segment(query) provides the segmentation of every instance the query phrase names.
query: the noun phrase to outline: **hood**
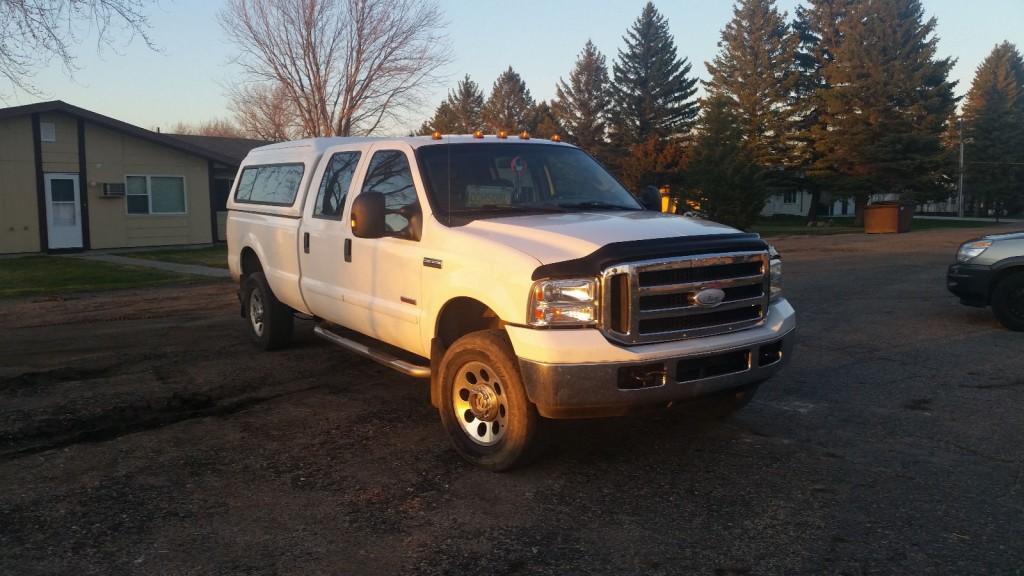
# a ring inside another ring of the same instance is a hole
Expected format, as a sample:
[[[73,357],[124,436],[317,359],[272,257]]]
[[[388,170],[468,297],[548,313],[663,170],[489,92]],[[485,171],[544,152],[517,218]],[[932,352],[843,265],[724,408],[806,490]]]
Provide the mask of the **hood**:
[[[741,232],[731,227],[696,218],[645,211],[593,212],[546,214],[475,220],[461,228],[466,232],[483,237],[516,249],[535,258],[543,264],[548,264],[583,257],[610,243],[640,240],[736,233]]]
[[[995,241],[1019,240],[1024,239],[1024,231],[1015,232],[996,234],[988,235],[983,237],[982,239]]]

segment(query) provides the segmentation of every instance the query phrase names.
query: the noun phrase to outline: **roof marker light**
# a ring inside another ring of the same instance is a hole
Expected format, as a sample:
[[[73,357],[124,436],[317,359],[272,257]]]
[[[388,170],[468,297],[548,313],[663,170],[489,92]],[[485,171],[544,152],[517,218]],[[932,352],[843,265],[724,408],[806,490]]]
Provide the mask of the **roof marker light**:
[[[561,139],[560,135],[556,134],[555,134],[551,136],[550,140],[553,142],[559,142],[562,140]]]
[[[525,140],[529,140],[530,136],[528,132],[529,131],[524,130],[520,132],[519,137],[520,139]]]
[[[497,138],[502,139],[506,139],[508,135],[508,134],[506,130],[499,130],[497,134]]]
[[[441,140],[442,138],[442,133],[439,131],[435,130],[432,134],[432,139],[435,140]]]
[[[484,134],[482,130],[477,130],[473,132],[473,137],[477,139],[482,139],[484,138]]]

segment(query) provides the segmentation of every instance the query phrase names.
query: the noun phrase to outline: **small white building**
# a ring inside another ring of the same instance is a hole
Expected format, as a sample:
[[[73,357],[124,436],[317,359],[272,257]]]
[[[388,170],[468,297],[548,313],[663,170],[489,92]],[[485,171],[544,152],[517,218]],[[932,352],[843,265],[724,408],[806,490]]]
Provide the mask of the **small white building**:
[[[783,193],[770,196],[766,202],[761,212],[762,216],[769,217],[780,215],[806,216],[810,207],[812,196],[808,191],[788,191]],[[852,216],[854,212],[854,198],[849,198],[832,201],[829,193],[823,193],[821,198],[822,204],[826,204],[827,208],[819,212],[819,216]]]

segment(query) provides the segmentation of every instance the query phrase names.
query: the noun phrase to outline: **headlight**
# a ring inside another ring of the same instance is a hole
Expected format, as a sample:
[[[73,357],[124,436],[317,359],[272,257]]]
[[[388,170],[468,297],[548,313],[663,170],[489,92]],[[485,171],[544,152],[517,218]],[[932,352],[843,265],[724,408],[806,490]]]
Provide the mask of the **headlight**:
[[[782,290],[782,264],[781,257],[773,245],[769,247],[770,263],[770,299],[774,300],[781,296]]]
[[[992,245],[992,241],[974,241],[961,245],[957,254],[957,262],[966,262],[980,255],[988,248]]]
[[[531,292],[527,321],[529,325],[540,327],[547,326],[583,326],[597,324],[597,285],[595,279],[568,279],[566,280],[543,280],[534,283]]]

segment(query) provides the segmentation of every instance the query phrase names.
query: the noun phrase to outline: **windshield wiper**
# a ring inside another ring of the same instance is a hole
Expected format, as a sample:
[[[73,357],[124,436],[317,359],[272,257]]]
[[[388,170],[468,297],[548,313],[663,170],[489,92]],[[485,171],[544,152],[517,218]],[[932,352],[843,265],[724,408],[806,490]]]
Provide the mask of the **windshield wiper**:
[[[558,206],[565,209],[583,209],[606,210],[620,210],[635,211],[642,210],[642,208],[599,201],[583,201],[585,202],[569,203],[560,203]]]
[[[485,204],[483,205],[463,208],[455,211],[457,213],[461,213],[479,211],[508,211],[521,212],[525,211],[558,212],[564,211],[561,206],[553,205],[534,205],[520,204],[516,205],[492,204]]]

